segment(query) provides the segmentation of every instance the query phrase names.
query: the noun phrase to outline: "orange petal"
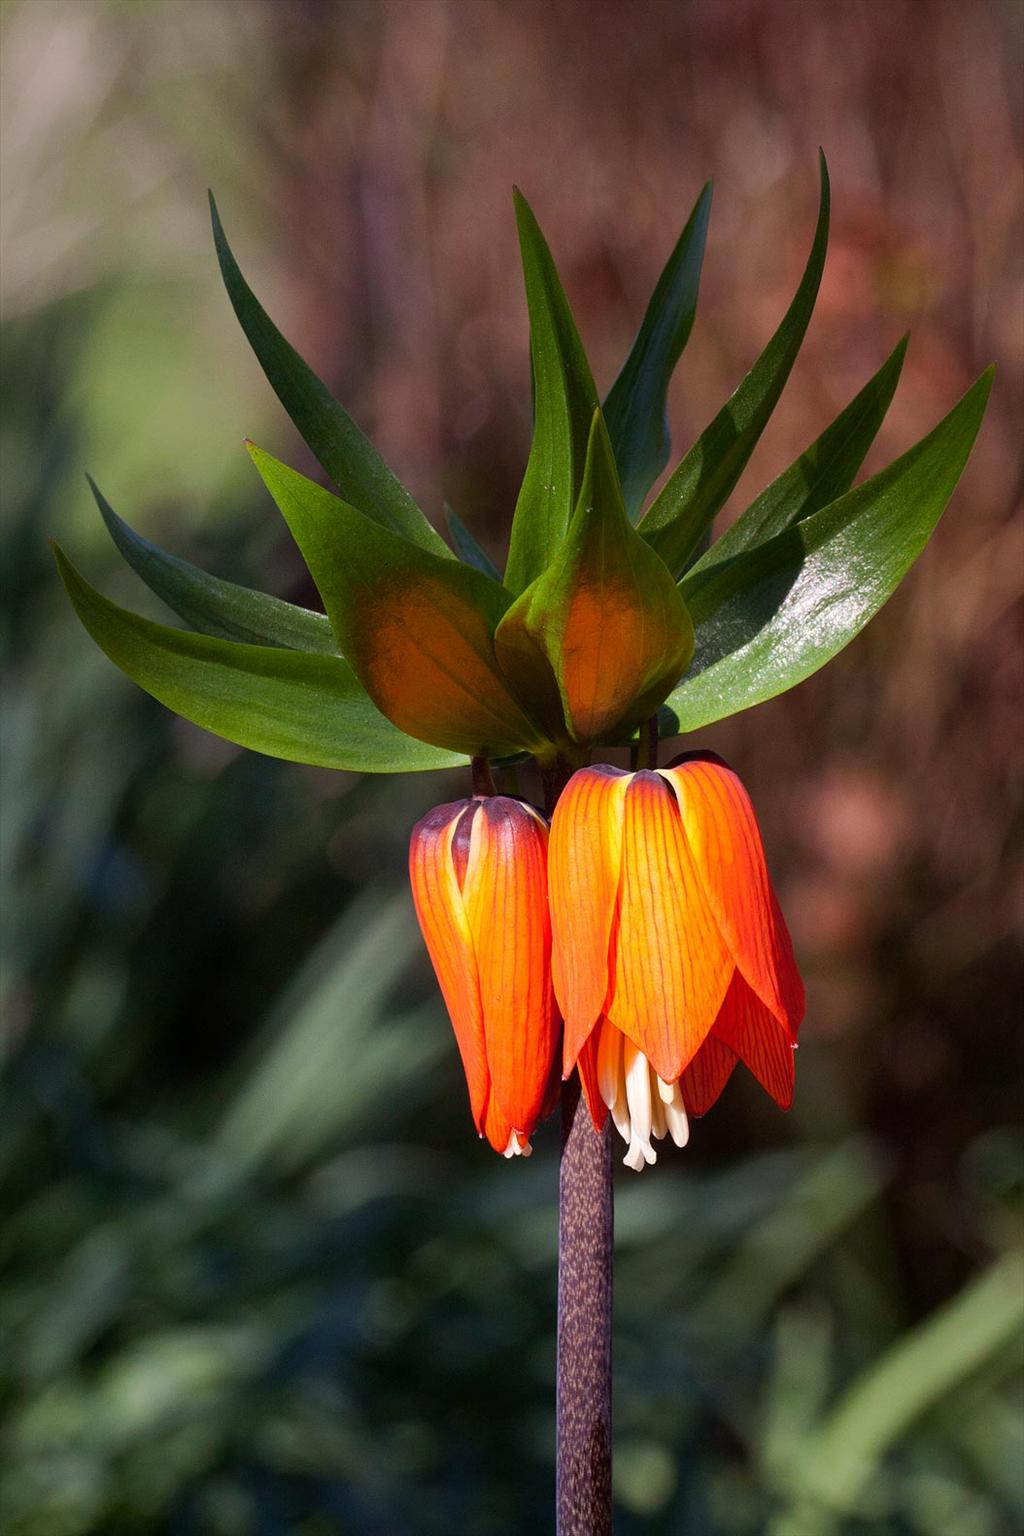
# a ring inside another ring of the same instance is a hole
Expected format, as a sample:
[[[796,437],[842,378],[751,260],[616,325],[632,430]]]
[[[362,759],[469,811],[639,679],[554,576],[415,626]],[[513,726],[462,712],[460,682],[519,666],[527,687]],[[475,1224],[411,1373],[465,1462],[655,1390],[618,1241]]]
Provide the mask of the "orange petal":
[[[790,937],[771,885],[758,826],[750,799],[736,774],[714,754],[695,754],[660,772],[676,794],[684,829],[720,931],[747,983],[794,1038],[804,1012],[804,990],[795,961]]]
[[[450,562],[438,560],[438,575],[397,573],[388,581],[376,584],[356,613],[351,657],[362,682],[381,711],[407,734],[464,752],[470,742],[477,753],[497,756],[537,744],[539,734],[511,693],[494,654],[492,616],[484,615],[465,592],[454,588],[444,567]]]
[[[680,819],[675,797],[656,773],[640,772],[631,777],[625,798],[619,906],[614,938],[613,981],[606,1011],[618,1028],[631,1038],[663,1079],[674,1082],[697,1052],[716,1019],[734,966],[705,895]]]
[[[737,1058],[734,1052],[713,1034],[707,1038],[694,1059],[682,1075],[679,1084],[687,1113],[696,1116],[703,1116],[719,1097],[737,1063]]]
[[[501,795],[482,799],[473,824],[463,890],[466,913],[477,959],[491,1093],[515,1130],[528,1137],[541,1114],[557,1040],[558,1020],[550,978],[550,931],[546,878],[547,828],[541,818],[523,803]]]
[[[488,1101],[483,1126],[483,1132],[492,1148],[503,1155],[508,1147],[514,1127],[502,1110],[495,1097],[492,1093]]]
[[[610,944],[620,872],[623,806],[630,775],[603,765],[579,770],[569,781],[554,810],[551,829],[548,870],[552,933],[552,973],[555,992],[565,1020],[563,1072],[568,1077],[586,1039],[602,1011],[608,993]]]
[[[466,1076],[476,1130],[482,1131],[489,1085],[477,963],[451,845],[463,817],[473,820],[477,814],[477,802],[463,800],[432,809],[414,828],[411,836],[409,869],[416,914],[455,1033]]]
[[[603,1128],[608,1112],[599,1088],[597,1068],[597,1049],[599,1030],[595,1028],[586,1039],[579,1053],[576,1065],[579,1073],[583,1095],[595,1129],[599,1133]]]
[[[549,1117],[559,1105],[563,1085],[561,1071],[561,1052],[556,1046],[549,1073],[539,1118],[543,1120]],[[560,1025],[560,1018],[556,1018],[556,1025]]]
[[[737,970],[725,999],[712,1035],[737,1055],[781,1108],[788,1109],[792,1103],[794,1079],[794,1046],[788,1030],[764,1004]]]

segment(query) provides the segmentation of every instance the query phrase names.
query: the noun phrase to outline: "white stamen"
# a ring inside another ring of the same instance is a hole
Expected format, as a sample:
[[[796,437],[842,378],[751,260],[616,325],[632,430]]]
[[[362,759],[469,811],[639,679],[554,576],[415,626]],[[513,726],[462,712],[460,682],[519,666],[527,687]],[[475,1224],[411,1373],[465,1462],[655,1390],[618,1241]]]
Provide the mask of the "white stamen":
[[[624,1080],[620,1080],[619,1090],[614,1103],[609,1107],[612,1119],[616,1129],[624,1141],[629,1142],[631,1138],[631,1126],[630,1115],[626,1096]]]
[[[532,1154],[532,1147],[528,1138],[520,1140],[519,1133],[513,1130],[510,1134],[508,1143],[502,1155],[507,1159],[518,1156],[529,1158]]]
[[[673,1102],[675,1096],[678,1091],[678,1084],[674,1083],[668,1082],[655,1074],[659,1097],[664,1104],[669,1104]]]
[[[667,1126],[666,1113],[666,1107],[662,1100],[660,1093],[655,1091],[652,1084],[651,1100],[652,1112],[652,1136],[659,1140],[663,1139],[666,1133]],[[652,1071],[652,1078],[656,1078]]]
[[[664,1107],[668,1130],[675,1145],[680,1148],[684,1147],[689,1139],[689,1122],[678,1083],[673,1085],[674,1092],[672,1102]]]
[[[650,1071],[647,1057],[628,1039],[624,1042],[623,1055],[627,1101],[631,1122],[631,1143],[639,1147],[645,1160],[650,1163],[655,1162],[655,1154],[650,1145],[652,1113]]]
[[[615,1128],[627,1145],[624,1164],[637,1172],[657,1161],[652,1139],[662,1140],[667,1134],[678,1148],[685,1146],[689,1138],[689,1122],[678,1082],[668,1082],[657,1075],[646,1056],[610,1021],[604,1018],[600,1027],[596,1066],[599,1092],[610,1113]],[[528,1144],[524,1155],[530,1155]]]

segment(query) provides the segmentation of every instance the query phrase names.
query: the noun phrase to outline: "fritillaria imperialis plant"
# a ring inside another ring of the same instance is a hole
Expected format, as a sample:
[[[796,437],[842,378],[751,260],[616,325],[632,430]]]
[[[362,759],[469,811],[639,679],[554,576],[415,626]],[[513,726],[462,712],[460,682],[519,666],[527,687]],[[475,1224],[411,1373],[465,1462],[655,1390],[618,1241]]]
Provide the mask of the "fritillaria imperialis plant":
[[[507,1158],[528,1154],[537,1120],[563,1102],[560,1220],[557,1503],[561,1536],[610,1533],[611,1127],[621,1133],[631,1169],[654,1163],[659,1138],[681,1146],[741,1060],[783,1108],[789,1105],[803,992],[748,797],[734,771],[714,755],[694,750],[661,767],[659,744],[782,693],[813,673],[850,642],[896,588],[927,541],[956,484],[979,428],[991,381],[986,373],[932,431],[885,470],[850,488],[888,408],[902,368],[905,338],[826,430],[712,543],[708,535],[778,400],[809,322],[826,256],[830,188],[822,159],[820,217],[796,295],[759,359],[647,504],[669,455],[665,392],[693,322],[712,192],[705,186],[659,280],[630,354],[602,403],[548,249],[527,202],[515,197],[530,323],[535,428],[501,575],[453,512],[444,541],[344,410],[278,331],[241,275],[213,208],[214,239],[230,300],[268,379],[337,491],[328,490],[250,444],[251,457],[306,561],[326,610],[318,614],[208,574],[135,534],[93,487],[102,516],[127,563],[190,628],[167,627],[126,611],[96,592],[57,549],[60,572],[84,628],[130,678],[180,715],[242,746],[303,763],[367,773],[472,768],[471,795],[433,810],[412,832],[410,867],[415,908],[459,1044],[476,1131]],[[496,788],[493,775],[535,759],[545,791],[542,810]],[[632,773],[601,761],[610,752],[631,760]]]

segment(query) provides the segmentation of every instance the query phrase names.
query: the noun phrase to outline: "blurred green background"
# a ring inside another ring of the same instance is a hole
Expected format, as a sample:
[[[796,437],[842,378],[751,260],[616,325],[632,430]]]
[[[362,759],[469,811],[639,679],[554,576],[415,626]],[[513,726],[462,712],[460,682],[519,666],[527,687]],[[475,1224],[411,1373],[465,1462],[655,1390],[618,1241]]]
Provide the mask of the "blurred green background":
[[[677,450],[704,426],[756,356],[792,294],[814,223],[818,142],[833,167],[834,233],[817,315],[783,401],[726,514],[732,515],[818,432],[912,327],[905,377],[869,468],[929,428],[989,360],[1000,368],[980,443],[934,544],[869,634],[797,692],[701,735],[733,762],[752,791],[810,992],[794,1111],[785,1118],[739,1074],[685,1152],[617,1180],[616,1477],[620,1536],[999,1535],[1024,1523],[1021,1320],[1021,572],[1020,12],[1015,4],[922,0],[762,5],[750,0],[11,0],[3,6],[3,336],[5,1064],[0,1140],[4,1535],[503,1536],[552,1528],[556,1127],[541,1128],[531,1163],[506,1166],[472,1137],[463,1082],[403,885],[406,834],[425,807],[465,791],[455,777],[361,780],[250,757],[183,724],[133,688],[91,647],[62,599],[44,540],[56,534],[106,592],[158,612],[114,554],[83,483],[88,469],[134,526],[223,575],[309,602],[300,562],[241,448],[245,433],[307,470],[310,464],[242,340],[216,274],[204,198],[211,184],[243,267],[268,306],[435,517],[447,497],[494,552],[501,549],[529,436],[527,332],[509,192],[520,183],[550,236],[601,387],[611,381],[659,268],[705,176],[717,186],[700,316],[671,400]]]

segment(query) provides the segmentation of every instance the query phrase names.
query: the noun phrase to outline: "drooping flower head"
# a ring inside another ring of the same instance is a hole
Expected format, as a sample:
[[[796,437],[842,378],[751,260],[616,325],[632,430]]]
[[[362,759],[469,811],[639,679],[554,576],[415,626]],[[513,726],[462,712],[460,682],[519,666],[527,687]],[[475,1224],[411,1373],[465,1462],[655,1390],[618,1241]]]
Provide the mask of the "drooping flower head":
[[[498,795],[461,800],[432,809],[413,829],[410,845],[410,875],[416,913],[455,1032],[467,1080],[473,1117],[478,1132],[505,1156],[529,1155],[531,1134],[548,1097],[557,1045],[559,1021],[550,978],[551,935],[546,878],[548,828],[536,810],[515,799]]]
[[[637,1169],[656,1160],[651,1141],[668,1133],[679,1146],[687,1140],[687,1113],[703,1114],[720,1094],[737,1060],[742,1060],[782,1108],[792,1099],[793,1053],[805,999],[787,930],[767,873],[761,838],[749,797],[734,772],[714,754],[694,753],[663,770],[631,774],[603,765],[576,772],[553,813],[549,859],[554,988],[565,1019],[563,1070],[567,1076],[577,1064],[591,1113],[599,1129],[608,1113],[629,1145],[626,1162]]]

